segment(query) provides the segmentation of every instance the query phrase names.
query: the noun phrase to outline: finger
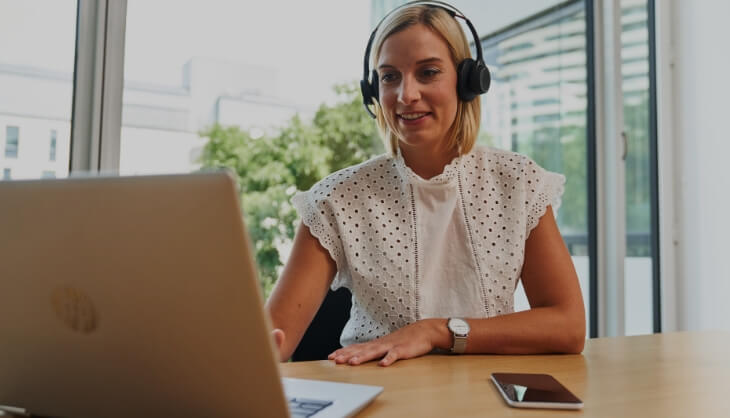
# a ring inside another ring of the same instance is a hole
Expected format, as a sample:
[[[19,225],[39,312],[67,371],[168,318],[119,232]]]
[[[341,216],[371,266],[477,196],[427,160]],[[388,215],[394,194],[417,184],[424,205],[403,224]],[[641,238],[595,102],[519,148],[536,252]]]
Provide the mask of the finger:
[[[362,349],[347,349],[349,350],[344,350],[336,355],[334,361],[339,364],[349,363],[352,358],[358,356],[362,351]]]
[[[341,348],[329,354],[328,357],[329,360],[334,360],[338,357],[344,356],[349,357],[348,354],[349,353],[356,347],[354,346],[349,346],[347,347]]]
[[[281,349],[285,339],[285,335],[282,329],[275,329],[271,332],[274,338],[275,343],[278,349]]]
[[[361,343],[352,345],[338,349],[328,355],[328,359],[333,360],[339,363],[343,363],[348,361],[354,354],[360,352],[367,347],[371,343]]]
[[[349,347],[342,348],[335,351],[328,356],[328,359],[336,362],[337,363],[345,363],[353,354],[359,350],[353,346],[347,346]]]
[[[353,345],[340,349],[332,353],[328,358],[335,361],[335,363],[340,364],[348,363],[351,364],[360,364],[382,355],[387,351],[387,347],[383,348],[381,343],[372,342],[354,345]]]
[[[338,349],[328,355],[328,359],[333,360],[338,356],[341,355],[345,354],[347,351],[347,349],[345,348],[340,348],[342,349]]]
[[[360,351],[355,353],[349,358],[347,362],[352,365],[358,365],[382,357],[387,353],[391,346],[382,344],[374,344],[367,347]]]
[[[380,366],[388,366],[392,364],[400,358],[399,352],[397,348],[395,347],[390,350],[387,353],[379,363]]]

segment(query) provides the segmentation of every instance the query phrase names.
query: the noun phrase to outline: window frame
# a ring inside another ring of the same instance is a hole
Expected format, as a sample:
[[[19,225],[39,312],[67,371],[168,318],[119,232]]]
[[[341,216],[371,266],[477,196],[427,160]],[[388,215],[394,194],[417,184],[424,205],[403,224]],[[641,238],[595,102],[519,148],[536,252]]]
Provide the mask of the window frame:
[[[124,68],[124,46],[126,23],[127,0],[78,0],[77,32],[75,64],[73,83],[73,99],[71,125],[71,146],[69,164],[69,171],[71,175],[78,172],[105,172],[118,173],[119,168],[123,80]]]
[[[679,148],[676,142],[674,110],[675,98],[673,83],[674,73],[674,35],[676,28],[673,22],[673,2],[649,0],[651,4],[649,16],[650,22],[650,54],[654,54],[653,66],[655,71],[649,83],[654,83],[654,93],[650,98],[653,104],[650,126],[653,130],[654,137],[649,139],[655,144],[657,166],[655,172],[657,177],[656,192],[656,210],[660,215],[657,220],[659,234],[657,246],[659,279],[655,278],[654,298],[661,303],[661,310],[654,313],[661,318],[661,329],[655,332],[680,330],[679,307],[677,289],[679,285],[677,261],[679,234],[679,223],[675,207],[680,196],[675,190],[680,183],[677,168],[680,161],[674,150]]]

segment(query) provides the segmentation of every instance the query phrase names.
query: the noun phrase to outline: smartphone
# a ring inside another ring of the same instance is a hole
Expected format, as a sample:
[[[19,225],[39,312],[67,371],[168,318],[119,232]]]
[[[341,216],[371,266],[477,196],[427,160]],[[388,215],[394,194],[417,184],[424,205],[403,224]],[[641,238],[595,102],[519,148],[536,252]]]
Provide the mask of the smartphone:
[[[508,405],[513,407],[526,408],[567,409],[579,409],[583,408],[583,402],[573,394],[552,376],[547,374],[496,373],[492,373],[491,378]]]

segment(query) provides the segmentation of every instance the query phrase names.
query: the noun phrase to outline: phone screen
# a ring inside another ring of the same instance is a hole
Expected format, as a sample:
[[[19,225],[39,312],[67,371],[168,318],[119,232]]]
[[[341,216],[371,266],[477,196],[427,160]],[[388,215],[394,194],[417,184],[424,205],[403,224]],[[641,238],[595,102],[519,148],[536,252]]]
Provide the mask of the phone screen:
[[[579,408],[583,405],[581,400],[574,395],[551,375],[545,374],[494,373],[492,373],[492,379],[510,405],[515,406],[538,407]]]

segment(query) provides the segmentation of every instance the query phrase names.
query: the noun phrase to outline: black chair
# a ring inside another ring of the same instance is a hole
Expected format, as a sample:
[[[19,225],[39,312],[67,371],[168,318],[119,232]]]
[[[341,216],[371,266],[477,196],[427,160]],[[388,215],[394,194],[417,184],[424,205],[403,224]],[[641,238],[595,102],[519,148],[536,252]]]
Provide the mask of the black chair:
[[[341,288],[336,291],[329,290],[321,306],[292,356],[292,361],[324,360],[332,352],[342,347],[339,342],[341,333],[350,315],[351,303],[351,292],[345,288]]]

